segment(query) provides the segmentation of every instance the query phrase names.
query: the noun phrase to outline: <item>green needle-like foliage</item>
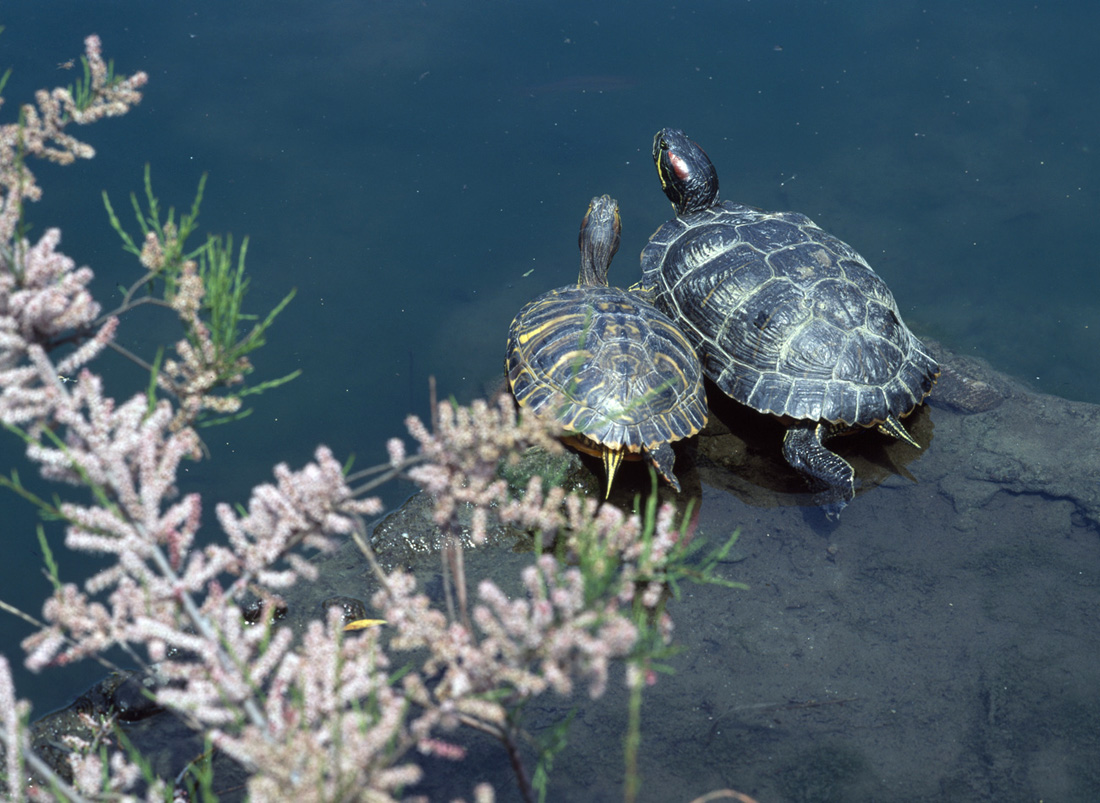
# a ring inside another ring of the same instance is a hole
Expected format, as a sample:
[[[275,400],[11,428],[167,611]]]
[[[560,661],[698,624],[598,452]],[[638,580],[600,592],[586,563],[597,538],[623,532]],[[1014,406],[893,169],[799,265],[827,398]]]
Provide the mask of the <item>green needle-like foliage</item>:
[[[203,174],[188,212],[178,214],[173,206],[164,210],[152,187],[149,165],[144,172],[144,203],[133,193],[130,199],[141,235],[140,241],[126,230],[105,193],[103,197],[110,223],[122,241],[123,249],[139,258],[147,272],[123,292],[122,303],[109,315],[118,315],[145,303],[177,309],[190,347],[190,357],[174,361],[158,353],[151,363],[127,353],[151,372],[150,402],[158,389],[203,397],[201,407],[192,422],[205,426],[235,420],[252,412],[242,407],[239,399],[280,385],[298,376],[300,371],[251,385],[245,379],[254,369],[247,356],[265,344],[267,330],[296,293],[293,289],[263,317],[244,311],[250,281],[246,269],[247,237],[236,250],[232,236],[209,234],[201,246],[189,248],[188,241],[198,228],[198,216],[207,180]],[[181,304],[182,279],[195,273],[201,281],[201,299]],[[208,377],[201,388],[194,387],[195,378]],[[232,388],[230,393],[214,397],[213,391]]]

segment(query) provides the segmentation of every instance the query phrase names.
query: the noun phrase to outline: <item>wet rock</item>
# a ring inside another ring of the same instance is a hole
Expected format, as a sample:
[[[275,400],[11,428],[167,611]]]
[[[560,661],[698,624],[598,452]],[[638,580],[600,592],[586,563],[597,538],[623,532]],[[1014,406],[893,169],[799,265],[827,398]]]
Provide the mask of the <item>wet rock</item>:
[[[862,496],[824,533],[792,506],[807,503],[805,489],[781,457],[782,425],[758,413],[721,415],[696,441],[679,447],[678,473],[701,499],[700,536],[717,544],[741,527],[740,554],[728,577],[751,584],[752,592],[696,588],[677,604],[678,673],[645,702],[661,713],[662,728],[652,730],[656,768],[680,745],[692,755],[743,756],[742,767],[771,766],[774,753],[786,751],[792,767],[806,763],[818,743],[837,734],[873,753],[883,732],[905,744],[891,758],[927,768],[942,759],[943,744],[958,747],[975,733],[1020,764],[1048,767],[1041,746],[1020,745],[1021,734],[1047,732],[1052,699],[1069,712],[1095,697],[1095,663],[1075,656],[1095,655],[1095,535],[1100,525],[1100,407],[1036,393],[972,358],[960,358],[936,346],[944,371],[928,402],[905,421],[920,451],[869,430],[830,443],[856,466]],[[51,765],[67,772],[65,734],[89,734],[80,713],[114,710],[136,719],[141,744],[162,756],[157,771],[167,777],[200,751],[174,716],[145,707],[142,674],[110,677],[70,706],[35,723],[35,746]],[[329,604],[339,604],[347,617],[368,618],[377,580],[351,541],[334,553],[314,558],[321,580],[287,589],[284,625],[299,630]],[[373,528],[371,542],[384,569],[409,568],[433,598],[442,596],[438,550],[444,540],[432,520],[432,500],[418,493]],[[513,582],[527,556],[510,554],[520,535],[491,521],[489,543],[466,554],[468,576]],[[577,743],[603,744],[622,738],[616,718],[594,708],[582,711]],[[924,796],[940,776],[965,782],[985,770],[958,760],[923,784]],[[593,771],[582,750],[561,757],[560,783]],[[851,787],[853,800],[871,777],[852,763],[851,774],[829,782]],[[798,777],[788,794],[804,794],[821,780],[816,769]],[[580,462],[578,471],[593,478],[590,494],[599,495],[599,468]],[[626,495],[639,492],[645,476],[627,474],[621,487]],[[713,707],[718,727],[698,721],[697,712]],[[1093,738],[1094,728],[1084,725],[1067,744]],[[927,740],[928,721],[946,736]],[[729,686],[730,667],[736,667],[738,683]],[[792,694],[813,704],[790,705]],[[710,730],[705,752],[698,740]]]
[[[703,485],[723,489],[752,507],[815,506],[812,490],[803,475],[792,468],[782,456],[782,443],[787,426],[775,417],[763,414],[731,399],[713,387],[709,387],[710,420],[698,439],[698,473]],[[829,439],[828,447],[854,466],[858,479],[857,496],[872,489],[892,476],[906,474],[908,465],[922,456],[923,451],[871,429],[856,429],[849,434]],[[914,439],[924,446],[931,442],[933,426],[927,406],[922,405],[905,418],[905,425]]]
[[[263,621],[264,609],[264,604],[262,599],[253,596],[248,598],[241,606],[241,611],[242,617],[247,624],[251,626],[259,624]],[[278,604],[273,607],[271,617],[272,621],[277,622],[285,619],[288,612],[288,607],[284,604]]]
[[[1000,406],[980,414],[948,419],[938,432],[940,454],[946,459],[930,461],[930,467],[939,468],[939,490],[954,502],[956,510],[961,513],[981,507],[999,493],[1028,494],[1072,501],[1086,521],[1100,526],[1100,459],[1093,445],[1100,442],[1100,407],[1050,396],[1026,393],[1019,390],[1006,398]]]
[[[120,673],[128,675],[116,687],[111,696],[109,708],[114,710],[122,722],[136,722],[157,714],[164,710],[162,706],[156,702],[155,693],[158,683],[151,675],[138,672]]]
[[[386,516],[373,530],[371,544],[383,569],[389,571],[400,566],[410,566],[418,563],[426,557],[438,555],[445,542],[445,537],[433,520],[434,507],[431,498],[425,494],[417,493],[411,497],[399,508]],[[513,544],[522,534],[491,516],[487,526],[487,536],[485,542],[479,546],[474,544],[471,534],[472,509],[467,505],[459,509],[459,527],[457,536],[465,549],[474,549]]]
[[[116,719],[122,723],[135,723],[155,716],[165,711],[153,698],[158,682],[152,675],[141,671],[130,670],[112,672],[79,696],[67,707],[44,716],[31,725],[30,734],[32,747],[62,779],[71,782],[72,776],[68,758],[72,748],[67,744],[70,736],[91,743],[97,738],[97,725],[104,720]]]
[[[327,616],[328,611],[334,607],[338,608],[341,612],[342,624],[346,625],[354,621],[368,618],[366,605],[363,601],[353,597],[337,595],[326,598],[321,604],[322,616]]]
[[[976,358],[955,355],[934,341],[924,340],[925,344],[940,364],[941,372],[928,400],[929,404],[963,414],[973,414],[996,409],[1013,391],[1012,383],[998,374],[985,362]]]

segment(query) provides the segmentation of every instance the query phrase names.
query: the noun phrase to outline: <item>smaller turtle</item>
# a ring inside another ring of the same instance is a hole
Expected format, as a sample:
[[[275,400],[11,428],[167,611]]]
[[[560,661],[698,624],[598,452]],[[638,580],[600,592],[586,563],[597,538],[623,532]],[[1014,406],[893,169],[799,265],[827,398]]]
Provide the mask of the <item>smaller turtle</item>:
[[[620,242],[621,224],[617,202],[606,195],[592,199],[580,229],[581,266],[578,284],[549,291],[524,306],[510,326],[507,366],[509,385],[520,407],[538,416],[559,421],[570,434],[566,442],[583,452],[601,456],[607,473],[606,498],[621,460],[648,458],[659,474],[678,492],[681,486],[672,469],[676,458],[670,444],[698,433],[707,422],[707,410],[702,368],[696,352],[680,329],[654,306],[628,290],[608,286],[607,270]]]

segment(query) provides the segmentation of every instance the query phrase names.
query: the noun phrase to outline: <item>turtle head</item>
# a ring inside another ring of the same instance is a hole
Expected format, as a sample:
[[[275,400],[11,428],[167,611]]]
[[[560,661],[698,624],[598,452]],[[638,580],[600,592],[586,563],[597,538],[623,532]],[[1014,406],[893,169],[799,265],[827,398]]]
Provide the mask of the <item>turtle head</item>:
[[[612,259],[619,248],[621,233],[621,223],[617,201],[606,194],[592,199],[581,225],[579,237],[579,245],[581,253],[581,267],[579,284],[583,286],[607,286],[607,271]]]
[[[664,191],[679,216],[707,208],[717,203],[719,186],[716,170],[704,150],[681,130],[665,128],[655,135],[653,147],[653,157]]]

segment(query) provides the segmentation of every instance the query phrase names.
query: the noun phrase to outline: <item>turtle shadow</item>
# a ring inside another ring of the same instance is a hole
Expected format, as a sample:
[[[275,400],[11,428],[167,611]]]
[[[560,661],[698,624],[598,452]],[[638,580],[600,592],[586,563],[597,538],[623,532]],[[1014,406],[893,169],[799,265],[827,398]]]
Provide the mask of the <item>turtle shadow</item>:
[[[758,507],[804,507],[816,513],[818,488],[812,487],[806,478],[792,468],[782,456],[782,441],[787,428],[779,419],[759,412],[726,396],[708,380],[707,385],[710,420],[698,437],[696,468],[702,483],[730,492],[746,504]],[[913,437],[922,447],[921,451],[877,431],[860,429],[828,440],[827,447],[853,465],[857,479],[856,496],[862,495],[895,475],[915,481],[907,466],[918,458],[933,440],[934,426],[927,405],[921,405],[902,421]]]

